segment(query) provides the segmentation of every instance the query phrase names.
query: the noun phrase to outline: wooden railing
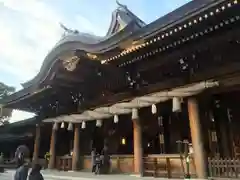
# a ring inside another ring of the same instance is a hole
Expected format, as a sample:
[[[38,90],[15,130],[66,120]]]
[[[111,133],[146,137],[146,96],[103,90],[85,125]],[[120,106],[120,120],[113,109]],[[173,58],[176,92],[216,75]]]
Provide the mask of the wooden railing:
[[[180,156],[177,154],[167,154],[163,155],[148,155],[144,157],[144,176],[164,177],[173,178],[180,178],[184,177],[184,173],[186,172],[186,162],[181,160]],[[133,155],[112,155],[111,158],[111,173],[133,173],[134,171],[134,159]],[[71,170],[72,166],[72,161],[71,156],[64,156],[62,157],[57,157],[56,167],[57,169],[66,171]],[[91,170],[91,156],[83,156],[83,157],[80,169],[86,170],[89,171]],[[193,161],[191,158],[190,163],[190,173],[191,177],[195,177],[195,169],[193,165]]]
[[[60,156],[56,158],[56,167],[58,170],[67,171],[72,170],[72,157],[70,156]]]
[[[179,155],[175,154],[166,154],[164,155],[149,155],[145,157],[144,158],[144,176],[162,177],[173,178],[183,178],[186,171],[186,164],[185,160],[181,161],[181,159]],[[190,163],[190,175],[193,177],[195,177],[195,169],[193,165],[193,161],[191,158]]]
[[[132,155],[111,155],[110,158],[111,162],[111,166],[110,173],[133,173],[134,169],[134,156]],[[82,169],[84,169],[86,171],[91,171],[91,156],[84,156],[83,159]]]
[[[240,159],[234,158],[233,159],[227,158],[208,158],[208,162],[209,176],[212,177],[230,178],[240,178]]]

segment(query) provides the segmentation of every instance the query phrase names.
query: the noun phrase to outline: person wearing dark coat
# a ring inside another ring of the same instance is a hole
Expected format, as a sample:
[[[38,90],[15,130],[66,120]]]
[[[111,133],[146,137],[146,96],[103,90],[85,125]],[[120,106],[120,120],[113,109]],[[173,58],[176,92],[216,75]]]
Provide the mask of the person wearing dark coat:
[[[28,158],[30,153],[29,154],[29,150],[26,145],[22,145],[18,147],[15,153],[15,155],[14,162],[17,163],[17,169],[14,176],[14,180],[27,180],[28,175],[29,165],[26,161],[26,158]]]
[[[35,164],[32,169],[30,173],[28,178],[30,178],[27,180],[44,180],[44,179],[40,171],[41,171],[42,168],[41,165],[37,164]]]
[[[28,174],[28,172],[29,168],[27,163],[25,163],[21,165],[16,171],[14,176],[14,180],[27,180]]]

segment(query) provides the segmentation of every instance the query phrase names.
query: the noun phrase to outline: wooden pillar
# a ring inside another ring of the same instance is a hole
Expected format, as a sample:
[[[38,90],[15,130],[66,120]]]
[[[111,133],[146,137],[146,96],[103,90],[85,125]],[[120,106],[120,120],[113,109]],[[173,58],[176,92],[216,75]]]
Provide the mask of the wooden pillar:
[[[50,151],[49,151],[50,153],[50,157],[48,167],[50,169],[54,169],[55,167],[56,155],[56,151],[55,153],[56,149],[56,135],[57,137],[56,129],[53,128],[52,131],[51,138],[50,147]]]
[[[74,131],[74,145],[73,149],[72,162],[72,169],[73,171],[77,171],[79,167],[78,168],[79,164],[79,155],[80,157],[79,150],[79,144],[80,132],[80,128],[79,124],[75,124]]]
[[[202,136],[201,131],[200,117],[198,104],[196,98],[192,97],[188,99],[188,111],[189,115],[190,127],[192,142],[194,154],[194,160],[196,169],[196,173],[198,178],[207,178],[206,159],[205,155],[204,144]]]
[[[142,140],[142,132],[140,123],[138,118],[136,118],[132,120],[133,122],[133,134],[134,150],[134,173],[141,176],[143,175],[143,157]]]
[[[39,124],[36,125],[36,130],[35,139],[34,146],[33,161],[34,163],[38,163],[39,153],[40,145],[41,137],[41,133],[40,135],[41,131],[40,130],[41,128]]]

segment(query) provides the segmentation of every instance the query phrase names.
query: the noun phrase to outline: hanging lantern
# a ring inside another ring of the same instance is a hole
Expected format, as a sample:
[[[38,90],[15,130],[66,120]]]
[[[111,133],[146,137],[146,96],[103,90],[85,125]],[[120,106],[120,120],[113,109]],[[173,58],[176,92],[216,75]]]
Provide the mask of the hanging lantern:
[[[68,125],[67,131],[68,130],[69,131],[73,131],[73,124],[70,122]]]
[[[81,128],[84,129],[86,128],[86,123],[87,122],[83,121],[82,122]]]
[[[65,128],[65,123],[63,122],[62,121],[61,126],[62,129]]]
[[[99,127],[103,126],[102,125],[102,120],[97,120],[96,122],[96,126]]]
[[[134,108],[133,110],[132,108],[132,119],[138,119],[138,109]]]
[[[121,140],[121,144],[124,145],[126,145],[126,139],[123,137]]]
[[[181,112],[181,99],[178,97],[174,97],[172,101],[172,111],[175,112]]]
[[[114,115],[114,123],[118,123],[119,119],[118,115]]]
[[[58,123],[56,121],[53,126],[53,130],[58,130]]]
[[[151,107],[152,114],[156,114],[157,112],[157,108],[155,104],[154,103]]]

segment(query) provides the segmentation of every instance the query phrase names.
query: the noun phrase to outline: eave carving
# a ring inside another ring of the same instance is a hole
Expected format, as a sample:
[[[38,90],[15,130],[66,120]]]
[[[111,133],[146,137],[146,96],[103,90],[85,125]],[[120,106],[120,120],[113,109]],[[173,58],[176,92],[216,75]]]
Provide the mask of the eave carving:
[[[80,58],[76,56],[74,56],[63,60],[63,62],[62,63],[64,68],[68,71],[74,71],[76,69],[77,65],[80,60]]]
[[[95,60],[98,59],[97,55],[89,53],[87,53],[87,55],[91,60]]]

